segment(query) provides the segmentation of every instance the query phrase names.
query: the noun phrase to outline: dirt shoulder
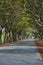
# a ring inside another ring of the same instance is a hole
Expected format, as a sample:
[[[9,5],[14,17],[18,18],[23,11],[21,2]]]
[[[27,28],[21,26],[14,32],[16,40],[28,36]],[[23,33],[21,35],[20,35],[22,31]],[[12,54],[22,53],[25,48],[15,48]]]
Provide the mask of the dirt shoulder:
[[[35,43],[41,56],[43,60],[43,41],[39,40],[36,40],[38,41],[35,41]]]
[[[0,44],[0,47],[7,46],[8,46],[13,43],[22,42],[24,40],[18,40],[16,41],[7,43],[3,44]]]
[[[11,44],[12,43],[6,43],[4,44],[0,44],[0,47],[7,46]]]

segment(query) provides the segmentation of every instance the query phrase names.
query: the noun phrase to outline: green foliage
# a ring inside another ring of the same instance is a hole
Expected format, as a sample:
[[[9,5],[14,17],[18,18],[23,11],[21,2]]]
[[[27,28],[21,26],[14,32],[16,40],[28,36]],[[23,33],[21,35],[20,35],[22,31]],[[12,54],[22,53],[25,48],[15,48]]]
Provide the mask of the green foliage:
[[[20,34],[20,36],[22,32],[25,33],[27,33],[27,29],[29,29],[31,27],[37,29],[38,33],[42,33],[41,35],[43,35],[43,32],[42,34],[43,30],[42,28],[43,24],[43,0],[0,0],[0,25],[4,25],[2,26],[5,27],[7,32],[10,32],[11,31],[15,34]],[[41,31],[42,32],[40,32],[40,31]]]

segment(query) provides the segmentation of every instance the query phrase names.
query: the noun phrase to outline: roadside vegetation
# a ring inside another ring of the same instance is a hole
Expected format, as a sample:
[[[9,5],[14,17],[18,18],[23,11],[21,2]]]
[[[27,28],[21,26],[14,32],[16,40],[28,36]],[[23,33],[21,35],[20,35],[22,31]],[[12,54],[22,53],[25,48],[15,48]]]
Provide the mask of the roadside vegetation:
[[[5,29],[5,42],[10,42],[21,39],[25,39],[31,37],[39,38],[40,39],[43,41],[43,0],[0,0],[0,38],[1,40],[2,30],[4,27]],[[1,28],[2,28],[2,29],[1,30]]]

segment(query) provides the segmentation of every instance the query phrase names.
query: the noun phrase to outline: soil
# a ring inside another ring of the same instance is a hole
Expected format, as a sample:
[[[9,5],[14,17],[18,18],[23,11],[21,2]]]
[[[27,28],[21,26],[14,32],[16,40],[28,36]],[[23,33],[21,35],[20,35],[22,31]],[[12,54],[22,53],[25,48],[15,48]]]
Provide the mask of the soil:
[[[40,54],[43,60],[43,43],[38,40],[39,41],[35,41],[37,47]]]

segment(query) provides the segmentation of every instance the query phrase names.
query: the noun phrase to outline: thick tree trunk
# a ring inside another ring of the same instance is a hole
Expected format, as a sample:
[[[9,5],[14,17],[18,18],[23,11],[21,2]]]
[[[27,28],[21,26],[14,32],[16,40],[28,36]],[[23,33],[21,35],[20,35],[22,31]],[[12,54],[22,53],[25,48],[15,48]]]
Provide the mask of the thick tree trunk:
[[[40,35],[40,39],[43,39],[43,34],[42,33],[38,34]]]

